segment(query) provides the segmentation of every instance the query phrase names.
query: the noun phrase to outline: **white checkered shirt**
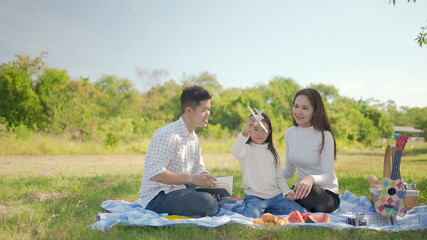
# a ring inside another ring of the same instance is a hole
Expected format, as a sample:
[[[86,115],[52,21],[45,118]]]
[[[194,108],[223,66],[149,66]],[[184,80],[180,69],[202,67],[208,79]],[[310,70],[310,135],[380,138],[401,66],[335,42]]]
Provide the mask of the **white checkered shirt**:
[[[180,119],[158,129],[153,135],[145,156],[145,162],[142,183],[139,193],[142,207],[145,207],[161,191],[168,193],[172,191],[186,188],[186,185],[170,185],[148,180],[151,178],[168,170],[178,174],[184,174],[195,175],[203,173],[207,171],[202,158],[200,146],[198,138],[194,131],[190,134],[182,117]]]

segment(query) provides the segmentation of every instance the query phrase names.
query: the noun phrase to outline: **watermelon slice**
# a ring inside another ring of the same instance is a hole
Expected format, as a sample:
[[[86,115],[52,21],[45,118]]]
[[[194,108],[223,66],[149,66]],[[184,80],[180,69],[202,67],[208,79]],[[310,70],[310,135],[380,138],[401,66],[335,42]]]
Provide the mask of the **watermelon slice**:
[[[302,217],[304,221],[305,223],[306,221],[306,219],[311,215],[313,214],[311,213],[304,213],[303,212]]]
[[[329,223],[330,221],[329,215],[325,213],[321,213],[323,214],[312,214],[308,215],[308,216],[305,221],[307,223]]]
[[[287,219],[290,223],[303,223],[305,222],[300,212],[299,211],[295,211],[290,213]]]

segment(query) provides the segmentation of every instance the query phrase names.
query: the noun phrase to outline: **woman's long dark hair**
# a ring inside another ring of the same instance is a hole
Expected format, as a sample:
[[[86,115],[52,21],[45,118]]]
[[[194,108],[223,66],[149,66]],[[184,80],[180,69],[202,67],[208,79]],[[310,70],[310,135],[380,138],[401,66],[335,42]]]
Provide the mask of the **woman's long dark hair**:
[[[332,135],[334,143],[334,159],[336,159],[336,144],[333,132],[326,112],[322,98],[319,92],[314,89],[309,88],[307,89],[303,89],[297,92],[294,97],[292,106],[294,106],[296,98],[300,95],[306,95],[309,100],[313,108],[313,114],[311,122],[314,128],[322,133],[322,141],[320,153],[322,152],[324,145],[324,131],[329,131]],[[293,123],[294,126],[298,126],[294,118],[292,113]]]
[[[279,156],[277,152],[274,147],[273,143],[273,139],[272,135],[273,131],[271,122],[268,116],[264,113],[262,113],[262,116],[265,118],[261,121],[263,121],[267,124],[270,131],[270,132],[267,138],[264,143],[268,143],[268,149],[270,150],[274,157],[275,161],[275,166],[280,165],[279,158]],[[248,144],[248,143],[252,142],[252,138],[251,140],[250,136],[246,143]]]

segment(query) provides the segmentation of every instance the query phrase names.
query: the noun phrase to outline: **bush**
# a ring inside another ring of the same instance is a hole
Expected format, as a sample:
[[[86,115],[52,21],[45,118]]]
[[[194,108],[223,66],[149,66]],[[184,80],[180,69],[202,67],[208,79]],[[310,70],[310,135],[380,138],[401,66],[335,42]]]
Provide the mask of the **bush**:
[[[13,128],[13,131],[15,135],[18,139],[22,139],[24,140],[31,136],[31,130],[25,125],[21,124],[16,127]]]
[[[118,146],[118,142],[119,142],[118,138],[115,134],[110,132],[110,133],[107,134],[107,137],[105,141],[105,145],[108,147],[113,148],[111,147],[116,147]]]

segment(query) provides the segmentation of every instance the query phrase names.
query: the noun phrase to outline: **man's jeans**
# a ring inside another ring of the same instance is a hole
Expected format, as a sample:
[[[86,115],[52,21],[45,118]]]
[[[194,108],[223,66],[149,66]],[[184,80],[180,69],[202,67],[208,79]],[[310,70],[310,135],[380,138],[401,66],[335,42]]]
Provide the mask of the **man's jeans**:
[[[197,192],[194,185],[187,185],[187,189],[182,189],[170,192],[166,194],[162,191],[147,204],[146,209],[154,211],[158,213],[167,213],[170,215],[182,215],[192,217],[197,217],[212,216],[217,214],[219,210],[219,205],[217,199],[209,193],[205,192]]]

